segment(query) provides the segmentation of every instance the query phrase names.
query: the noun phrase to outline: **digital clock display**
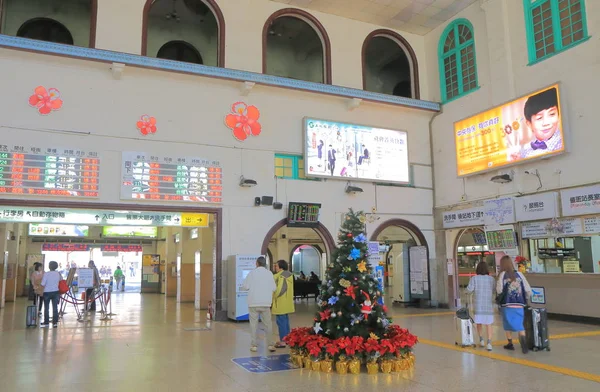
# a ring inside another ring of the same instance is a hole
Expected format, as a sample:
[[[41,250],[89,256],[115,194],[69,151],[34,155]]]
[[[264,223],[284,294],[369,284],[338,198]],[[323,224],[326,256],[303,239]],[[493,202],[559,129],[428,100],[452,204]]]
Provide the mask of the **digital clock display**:
[[[288,206],[288,220],[287,227],[317,227],[319,223],[319,215],[321,204],[311,203],[306,203],[290,202]]]
[[[123,152],[122,159],[121,199],[137,199],[160,200],[182,201],[204,203],[222,203],[222,169],[219,161],[193,157],[170,157],[138,152]]]
[[[100,161],[96,152],[65,149],[0,145],[0,194],[4,194],[97,198],[99,189],[99,173]]]

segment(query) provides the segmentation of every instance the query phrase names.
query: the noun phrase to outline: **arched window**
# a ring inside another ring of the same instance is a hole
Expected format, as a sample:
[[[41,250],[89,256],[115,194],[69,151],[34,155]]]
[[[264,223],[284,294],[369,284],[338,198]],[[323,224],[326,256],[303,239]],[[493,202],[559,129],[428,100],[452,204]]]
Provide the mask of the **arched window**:
[[[50,42],[91,48],[95,47],[97,8],[97,0],[69,0],[51,1],[29,0],[0,0],[0,33],[7,35]]]
[[[162,46],[159,50],[156,56],[158,58],[167,59],[176,61],[192,63],[199,64],[203,64],[203,60],[198,50],[188,43],[183,41],[170,41]]]
[[[174,60],[214,66],[224,67],[225,58],[225,23],[222,13],[214,0],[146,0],[143,17],[141,54]],[[195,51],[197,56],[191,53]]]
[[[34,18],[24,23],[17,32],[17,36],[20,37],[69,45],[73,45],[74,43],[73,38],[69,30],[62,24],[52,19],[46,18]]]
[[[565,50],[584,41],[588,38],[584,0],[539,0],[534,2],[530,0],[524,0],[524,8],[527,32],[527,36],[529,59],[531,63],[536,62]]]
[[[441,37],[439,44],[439,57],[440,79],[442,97],[442,101],[446,102],[457,98],[477,88],[478,85],[475,46],[473,28],[469,21],[462,18],[451,23],[445,30]]]
[[[381,29],[373,32],[367,36],[363,44],[362,51],[363,81],[363,90],[419,99],[419,91],[418,68],[416,56],[412,48],[404,38],[395,32]]]
[[[314,16],[302,10],[290,8],[278,11],[269,17],[263,29],[263,73],[266,74],[319,83],[331,84],[331,47],[328,35],[320,22]]]

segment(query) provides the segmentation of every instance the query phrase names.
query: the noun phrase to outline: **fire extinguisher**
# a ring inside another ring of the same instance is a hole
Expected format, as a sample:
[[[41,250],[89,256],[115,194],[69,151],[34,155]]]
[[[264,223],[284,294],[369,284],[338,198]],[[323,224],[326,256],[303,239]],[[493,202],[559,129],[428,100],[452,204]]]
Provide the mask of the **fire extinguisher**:
[[[207,318],[207,320],[213,320],[213,312],[212,301],[209,301],[208,306],[208,312],[206,316]]]

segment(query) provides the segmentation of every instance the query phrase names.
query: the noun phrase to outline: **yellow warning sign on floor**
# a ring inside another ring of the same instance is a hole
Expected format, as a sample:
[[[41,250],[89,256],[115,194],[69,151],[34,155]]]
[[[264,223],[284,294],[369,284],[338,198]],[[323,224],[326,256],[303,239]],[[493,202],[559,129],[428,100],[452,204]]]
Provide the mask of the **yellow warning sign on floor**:
[[[182,213],[181,218],[181,225],[184,227],[208,227],[209,223],[209,214],[203,213]]]

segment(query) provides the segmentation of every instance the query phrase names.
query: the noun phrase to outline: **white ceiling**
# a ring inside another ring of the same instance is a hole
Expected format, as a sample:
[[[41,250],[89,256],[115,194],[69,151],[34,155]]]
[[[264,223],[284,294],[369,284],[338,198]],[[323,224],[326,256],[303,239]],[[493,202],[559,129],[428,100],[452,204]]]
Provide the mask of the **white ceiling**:
[[[450,20],[458,13],[479,0],[270,0],[276,2],[332,14],[381,26],[417,34],[424,35],[446,21]]]

